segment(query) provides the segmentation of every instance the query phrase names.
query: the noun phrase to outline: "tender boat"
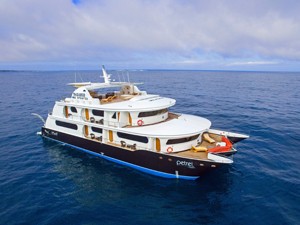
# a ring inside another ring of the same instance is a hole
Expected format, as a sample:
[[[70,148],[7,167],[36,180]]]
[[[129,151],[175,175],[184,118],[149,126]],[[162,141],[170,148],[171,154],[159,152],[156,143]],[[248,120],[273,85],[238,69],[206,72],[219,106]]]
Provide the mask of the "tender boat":
[[[151,174],[167,178],[197,179],[205,173],[224,165],[233,164],[232,154],[237,152],[232,144],[250,137],[246,135],[211,129],[211,123],[208,119],[192,115],[170,112],[169,108],[175,105],[176,101],[173,99],[151,94],[140,90],[137,83],[123,82],[112,82],[103,65],[102,69],[104,81],[103,83],[95,83],[89,82],[68,84],[76,88],[70,97],[56,102],[52,111],[48,116],[41,130],[41,135],[48,139],[54,140],[105,159]]]

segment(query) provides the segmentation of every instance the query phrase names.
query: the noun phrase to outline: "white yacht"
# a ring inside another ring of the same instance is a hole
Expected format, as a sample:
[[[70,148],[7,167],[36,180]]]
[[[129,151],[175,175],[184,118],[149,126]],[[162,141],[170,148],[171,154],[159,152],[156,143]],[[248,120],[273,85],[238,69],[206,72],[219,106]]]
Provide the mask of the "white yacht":
[[[57,141],[86,152],[123,165],[131,167],[144,172],[167,178],[196,179],[209,170],[213,170],[225,164],[227,165],[233,163],[232,157],[228,157],[236,152],[233,144],[250,136],[246,135],[211,129],[211,123],[208,119],[192,115],[170,112],[169,108],[175,105],[176,100],[148,93],[139,89],[137,83],[123,82],[112,82],[103,65],[102,69],[104,82],[98,83],[87,82],[83,83],[69,83],[76,88],[70,97],[56,102],[52,111],[48,115],[41,132],[43,137]]]

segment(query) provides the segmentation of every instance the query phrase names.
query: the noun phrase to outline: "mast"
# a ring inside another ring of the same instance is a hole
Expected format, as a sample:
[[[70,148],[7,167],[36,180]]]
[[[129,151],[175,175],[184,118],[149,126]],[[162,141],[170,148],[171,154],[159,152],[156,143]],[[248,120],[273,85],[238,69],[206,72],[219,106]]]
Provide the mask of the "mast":
[[[109,73],[108,75],[105,69],[104,65],[102,65],[102,69],[103,75],[102,77],[104,78],[104,82],[107,84],[110,84],[111,79],[110,78],[111,75]]]

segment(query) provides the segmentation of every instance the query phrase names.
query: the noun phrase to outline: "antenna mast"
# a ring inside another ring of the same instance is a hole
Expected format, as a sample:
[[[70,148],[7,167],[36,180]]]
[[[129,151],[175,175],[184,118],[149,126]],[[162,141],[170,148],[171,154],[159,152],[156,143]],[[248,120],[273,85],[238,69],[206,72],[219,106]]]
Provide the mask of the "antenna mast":
[[[111,79],[110,78],[111,75],[109,73],[108,75],[105,69],[104,65],[102,65],[102,69],[103,75],[102,77],[104,78],[104,82],[107,84],[110,84]]]
[[[128,83],[130,83],[129,75],[129,71],[127,69],[126,73],[127,71],[127,75]]]

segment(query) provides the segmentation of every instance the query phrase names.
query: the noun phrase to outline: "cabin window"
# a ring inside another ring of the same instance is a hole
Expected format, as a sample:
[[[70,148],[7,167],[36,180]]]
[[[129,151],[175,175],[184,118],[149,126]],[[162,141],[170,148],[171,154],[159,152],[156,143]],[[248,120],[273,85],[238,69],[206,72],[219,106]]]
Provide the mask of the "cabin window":
[[[103,117],[104,115],[104,111],[100,110],[92,110],[92,113],[97,116]]]
[[[129,140],[131,140],[143,143],[148,143],[148,139],[147,137],[134,135],[120,132],[117,132],[118,137],[123,138]]]
[[[77,109],[74,107],[72,107],[70,108],[73,113],[77,113]]]
[[[71,129],[77,130],[78,128],[76,124],[73,124],[61,121],[55,121],[57,126],[59,126]]]
[[[144,112],[140,112],[138,116],[139,117],[149,117],[157,115],[163,114],[169,111],[167,110],[169,109],[164,109],[160,110],[152,111]]]
[[[116,119],[116,112],[115,112],[112,117],[114,119]]]
[[[195,140],[199,137],[199,134],[189,137],[174,139],[169,139],[166,144],[169,145],[174,144],[178,144],[187,142]]]
[[[91,127],[92,131],[96,132],[97,133],[102,133],[102,129],[101,128]]]

